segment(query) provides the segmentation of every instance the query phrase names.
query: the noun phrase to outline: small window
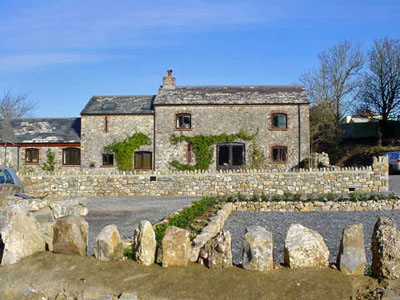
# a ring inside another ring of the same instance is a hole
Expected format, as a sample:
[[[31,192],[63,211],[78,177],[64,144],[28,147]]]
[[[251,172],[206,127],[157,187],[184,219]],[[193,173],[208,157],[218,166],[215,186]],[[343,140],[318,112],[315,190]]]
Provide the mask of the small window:
[[[287,127],[287,115],[283,113],[274,113],[276,114],[272,114],[272,128],[275,129],[286,129]]]
[[[272,150],[272,161],[274,162],[281,163],[285,163],[287,160],[287,147],[280,146],[278,147],[273,147]]]
[[[103,162],[103,166],[113,166],[114,164],[114,155],[111,153],[105,153],[107,154],[103,154],[102,157]]]
[[[103,109],[108,110],[114,110],[116,107],[115,103],[107,103],[103,105]]]
[[[80,165],[80,149],[78,148],[67,148],[63,149],[63,165]]]
[[[141,151],[143,152],[137,152],[135,153],[134,162],[134,168],[137,169],[148,169],[148,170],[152,169],[152,154],[151,152],[147,152]]]
[[[176,117],[176,129],[186,130],[190,130],[191,128],[191,114],[177,114]]]
[[[25,163],[39,163],[39,149],[34,148],[30,148],[25,150]]]

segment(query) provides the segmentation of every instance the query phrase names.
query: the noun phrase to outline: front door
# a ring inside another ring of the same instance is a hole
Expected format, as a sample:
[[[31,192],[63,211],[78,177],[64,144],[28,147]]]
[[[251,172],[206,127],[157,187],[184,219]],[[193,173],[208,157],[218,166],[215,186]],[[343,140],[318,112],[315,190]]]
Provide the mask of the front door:
[[[217,145],[217,169],[220,170],[239,169],[244,165],[245,161],[245,145],[241,143],[225,143]]]

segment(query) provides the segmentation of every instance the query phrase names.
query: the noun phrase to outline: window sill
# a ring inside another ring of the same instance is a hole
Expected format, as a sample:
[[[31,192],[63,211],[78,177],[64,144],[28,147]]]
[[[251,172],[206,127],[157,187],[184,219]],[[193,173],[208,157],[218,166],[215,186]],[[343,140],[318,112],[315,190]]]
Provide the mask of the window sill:
[[[24,165],[40,165],[40,164],[38,161],[37,163],[31,162],[25,162]]]
[[[288,131],[288,128],[269,128],[270,131]]]
[[[80,165],[61,165],[61,167],[80,167]]]
[[[183,129],[179,128],[175,128],[175,131],[192,131],[192,128],[188,129],[181,128]]]
[[[100,168],[111,168],[115,167],[115,165],[101,165]]]

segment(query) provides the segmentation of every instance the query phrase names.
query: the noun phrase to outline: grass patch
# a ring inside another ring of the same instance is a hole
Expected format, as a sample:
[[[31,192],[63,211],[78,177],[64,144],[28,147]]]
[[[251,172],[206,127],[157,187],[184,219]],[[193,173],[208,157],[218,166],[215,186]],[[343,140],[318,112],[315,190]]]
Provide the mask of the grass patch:
[[[161,242],[165,234],[166,229],[171,226],[175,226],[183,229],[187,229],[191,221],[198,217],[203,215],[209,207],[216,205],[222,199],[214,197],[204,197],[198,201],[193,201],[190,206],[183,209],[177,214],[174,215],[167,219],[167,222],[155,225],[154,227],[157,243],[159,245],[161,245]]]

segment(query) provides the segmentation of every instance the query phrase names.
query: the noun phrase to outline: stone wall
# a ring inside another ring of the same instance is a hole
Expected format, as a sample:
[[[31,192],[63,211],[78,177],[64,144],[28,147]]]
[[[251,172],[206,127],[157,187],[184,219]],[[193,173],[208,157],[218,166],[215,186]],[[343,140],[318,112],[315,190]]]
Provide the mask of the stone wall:
[[[169,138],[174,134],[179,136],[181,134],[189,136],[204,135],[235,134],[242,130],[249,134],[255,134],[258,130],[257,140],[257,144],[266,159],[265,168],[277,166],[271,162],[271,146],[286,146],[288,149],[288,160],[284,167],[289,168],[295,166],[310,154],[309,145],[309,105],[247,105],[241,106],[237,105],[227,106],[155,106],[156,119],[155,120],[156,144],[155,166],[156,170],[166,170],[170,169],[170,162],[176,160],[183,163],[187,163],[186,159],[186,150],[187,146],[183,143],[176,145],[172,145]],[[271,114],[276,112],[287,113],[288,126],[287,130],[275,130],[271,129]],[[192,129],[183,131],[175,130],[175,115],[178,113],[191,113]],[[246,162],[251,163],[250,155],[251,142],[245,141],[245,146]],[[216,170],[216,146],[214,146],[214,158],[210,170]],[[299,158],[299,131],[300,133],[300,145],[301,149]],[[300,117],[298,114],[298,107],[300,110]],[[300,131],[299,128],[299,116],[300,118]]]
[[[282,172],[270,170],[248,170],[240,172],[185,172],[113,173],[92,173],[66,174],[60,173],[45,175],[20,175],[25,187],[25,193],[38,195],[44,192],[49,192],[51,196],[66,197],[88,196],[93,197],[116,196],[189,196],[224,195],[240,193],[244,195],[263,194],[283,194],[287,192],[305,194],[347,193],[352,191],[359,192],[387,192],[389,183],[388,176],[388,165],[386,157],[374,158],[373,166],[361,168],[347,168],[331,170],[326,169],[320,170],[303,170],[287,172]]]
[[[104,152],[104,147],[115,142],[119,142],[135,133],[143,133],[147,135],[153,143],[154,138],[153,137],[154,115],[110,115],[106,116],[100,115],[83,115],[81,119],[81,150],[81,165],[82,169],[94,169],[107,168],[116,169],[116,162],[114,159],[114,166],[103,166],[102,155]],[[136,151],[146,151],[153,152],[153,145],[144,146]]]

